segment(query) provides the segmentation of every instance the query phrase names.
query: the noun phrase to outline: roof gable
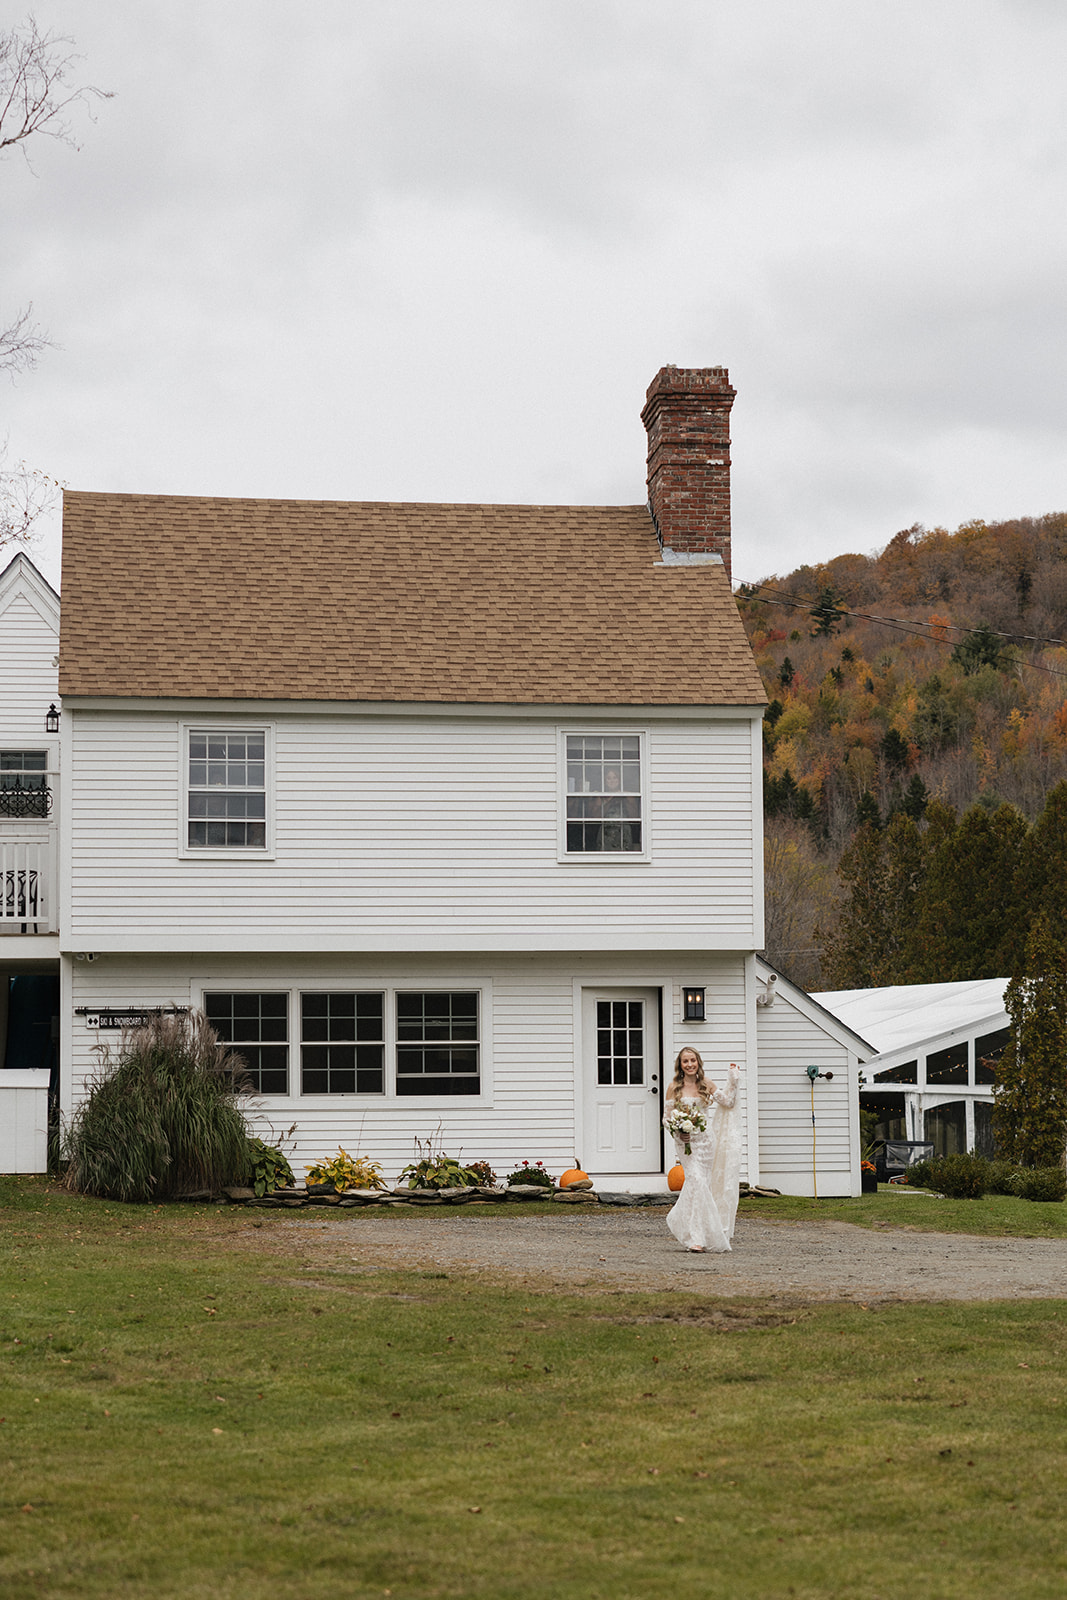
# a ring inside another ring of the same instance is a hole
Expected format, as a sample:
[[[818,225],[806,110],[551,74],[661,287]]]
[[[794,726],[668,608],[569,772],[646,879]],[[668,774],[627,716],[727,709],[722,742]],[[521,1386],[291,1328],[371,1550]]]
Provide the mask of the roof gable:
[[[59,597],[28,556],[19,551],[0,573],[0,616],[19,600],[27,604],[48,627],[58,633],[60,621],[60,602]]]
[[[856,1053],[863,1062],[875,1053],[875,1047],[811,995],[773,968],[762,957],[756,957],[756,976],[766,985],[769,978],[775,977],[777,990],[773,1004],[781,1000],[790,1005],[844,1048]],[[756,1017],[765,1014],[761,1007]]]
[[[531,507],[218,499],[67,492],[64,498],[63,609],[60,688],[64,695],[542,704],[760,706],[766,699],[722,564],[664,563],[646,507]]]

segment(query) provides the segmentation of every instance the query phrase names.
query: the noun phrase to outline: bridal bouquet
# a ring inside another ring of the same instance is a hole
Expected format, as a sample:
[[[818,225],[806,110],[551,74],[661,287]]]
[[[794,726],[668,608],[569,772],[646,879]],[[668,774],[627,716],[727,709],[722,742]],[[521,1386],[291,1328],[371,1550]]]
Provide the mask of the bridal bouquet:
[[[695,1104],[688,1104],[672,1111],[666,1122],[667,1131],[675,1138],[685,1140],[684,1151],[687,1156],[691,1154],[690,1136],[695,1132],[705,1132],[707,1124],[704,1112]]]

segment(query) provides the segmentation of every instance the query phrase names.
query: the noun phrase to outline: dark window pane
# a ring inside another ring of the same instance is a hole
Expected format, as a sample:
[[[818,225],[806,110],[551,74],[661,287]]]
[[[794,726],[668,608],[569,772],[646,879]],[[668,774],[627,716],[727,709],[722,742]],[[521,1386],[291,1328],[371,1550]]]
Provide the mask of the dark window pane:
[[[963,1152],[966,1148],[965,1125],[965,1105],[963,1101],[956,1101],[927,1110],[924,1115],[924,1137],[934,1143],[935,1158]]]
[[[287,996],[276,992],[265,994],[240,992],[236,993],[209,993],[204,996],[204,1013],[223,1041],[233,1044],[246,1063],[251,1086],[256,1093],[288,1093]]]
[[[917,1083],[917,1061],[910,1061],[874,1074],[873,1082],[896,1082],[913,1084]]]
[[[966,1042],[950,1046],[927,1056],[926,1069],[927,1084],[967,1084],[967,1047]]]
[[[1010,1030],[1005,1028],[975,1039],[975,1084],[994,1084],[996,1080],[996,1069],[1010,1039]]]
[[[989,1159],[995,1159],[996,1151],[992,1123],[992,1102],[976,1100],[974,1104],[975,1126],[975,1152]]]

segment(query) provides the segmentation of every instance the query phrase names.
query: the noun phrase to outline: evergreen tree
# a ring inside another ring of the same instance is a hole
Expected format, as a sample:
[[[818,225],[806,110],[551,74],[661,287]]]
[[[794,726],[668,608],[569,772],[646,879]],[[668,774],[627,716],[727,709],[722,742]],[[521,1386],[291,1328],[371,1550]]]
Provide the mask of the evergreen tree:
[[[914,821],[919,822],[922,818],[927,808],[929,795],[927,788],[920,775],[916,772],[912,777],[900,804],[900,809]]]
[[[999,666],[1005,642],[985,623],[967,634],[954,648],[951,655],[951,660],[961,666],[965,675],[970,676],[977,672],[985,665]]]
[[[842,598],[831,583],[822,589],[810,614],[816,625],[811,631],[811,637],[831,637],[836,634],[840,620],[847,613],[841,603]]]
[[[1027,1166],[1063,1165],[1067,1140],[1067,952],[1056,937],[1049,918],[1042,913],[1035,922],[1026,946],[1026,975],[1011,979],[1004,1001],[1010,1018],[1010,1041],[998,1067],[994,1095],[993,1130],[999,1154]]]
[[[1055,938],[1062,947],[1067,948],[1067,785],[1066,781],[1056,785],[1047,795],[1043,811],[1031,830],[1022,850],[1010,898],[1014,914],[1005,918],[1005,971],[1014,974],[1025,971],[1023,956],[1026,933],[1040,913],[1047,915]]]
[[[889,768],[895,771],[901,771],[908,765],[909,757],[909,747],[907,741],[897,728],[889,728],[882,739],[880,747],[881,753]]]
[[[881,982],[882,963],[888,936],[887,903],[885,889],[885,846],[881,830],[869,824],[859,828],[838,865],[838,876],[844,892],[833,927],[816,927],[815,940],[823,947],[822,972],[827,987],[844,989],[873,987]]]
[[[934,805],[926,837],[927,861],[914,922],[907,968],[911,982],[947,982],[1006,976],[1011,972],[1013,929],[1020,913],[1012,904],[1012,892],[1029,829],[1023,816],[1006,803],[991,812],[978,805],[969,808],[957,825],[954,814],[942,815],[947,809]]]
[[[794,681],[795,675],[795,670],[789,657],[787,655],[783,660],[779,673],[779,683],[781,687],[788,689]]]
[[[870,791],[866,789],[860,795],[856,808],[856,824],[858,828],[870,826],[877,830],[882,827],[882,820],[877,803]]]

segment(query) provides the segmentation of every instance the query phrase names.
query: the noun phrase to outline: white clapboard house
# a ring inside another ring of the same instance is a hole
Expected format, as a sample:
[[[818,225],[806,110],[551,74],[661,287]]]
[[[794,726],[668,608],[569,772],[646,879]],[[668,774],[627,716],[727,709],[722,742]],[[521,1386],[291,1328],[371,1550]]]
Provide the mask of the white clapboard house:
[[[756,956],[762,941],[760,726],[765,697],[729,586],[729,414],[734,395],[725,369],[662,369],[647,392],[649,505],[618,507],[367,504],[69,493],[65,497],[61,666],[64,784],[61,812],[62,1097],[68,1111],[85,1092],[100,1044],[155,1008],[200,1006],[249,1063],[264,1133],[295,1127],[295,1169],[342,1147],[380,1160],[392,1177],[439,1126],[446,1149],[506,1172],[525,1159],[558,1170],[577,1155],[602,1183],[643,1190],[663,1183],[663,1083],[681,1046],[696,1045],[714,1078],[741,1064],[747,1177],[760,1179]]]
[[[59,598],[25,554],[19,552],[0,572],[0,1172],[43,1171],[46,1157],[49,1086],[58,1089],[59,967],[57,845],[59,739],[58,692]]]

